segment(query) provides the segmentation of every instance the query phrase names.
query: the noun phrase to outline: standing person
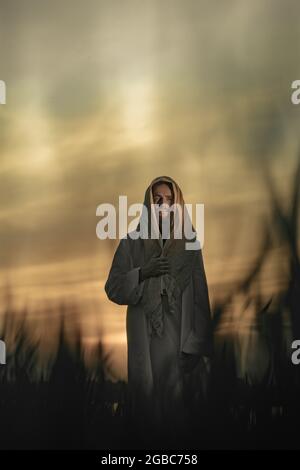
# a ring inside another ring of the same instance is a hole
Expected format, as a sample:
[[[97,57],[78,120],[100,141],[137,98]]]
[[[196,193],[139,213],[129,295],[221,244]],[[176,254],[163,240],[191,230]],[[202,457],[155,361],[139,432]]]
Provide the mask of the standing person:
[[[136,237],[128,236],[121,240],[115,254],[105,287],[108,298],[118,304],[128,305],[126,323],[128,354],[128,382],[131,410],[134,416],[142,420],[146,417],[159,424],[180,420],[184,418],[190,400],[191,388],[185,386],[199,364],[207,364],[212,352],[212,339],[211,316],[208,291],[201,249],[187,251],[184,230],[185,217],[183,196],[179,186],[172,178],[163,176],[154,179],[146,190],[144,204],[146,211],[146,218],[141,218],[135,233],[144,235]],[[178,220],[181,224],[182,238],[175,237]],[[163,228],[167,221],[170,225],[170,231],[165,238]],[[182,209],[181,214],[176,214],[176,207]]]

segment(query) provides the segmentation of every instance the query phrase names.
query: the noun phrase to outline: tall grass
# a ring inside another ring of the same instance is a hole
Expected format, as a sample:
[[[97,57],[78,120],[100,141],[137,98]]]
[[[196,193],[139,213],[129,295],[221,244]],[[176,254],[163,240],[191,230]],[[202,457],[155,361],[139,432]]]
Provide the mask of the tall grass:
[[[215,332],[215,350],[209,382],[204,384],[205,374],[196,375],[187,392],[188,418],[185,424],[174,428],[172,421],[161,430],[145,426],[136,428],[136,417],[131,415],[127,383],[121,381],[114,383],[106,379],[105,370],[109,358],[105,356],[101,342],[97,348],[97,366],[92,372],[85,366],[80,331],[76,337],[75,346],[71,347],[67,340],[64,316],[68,309],[62,309],[57,355],[49,365],[47,374],[38,374],[38,345],[30,342],[25,318],[16,322],[17,315],[8,307],[0,339],[14,335],[13,348],[8,348],[7,364],[0,367],[0,448],[106,449],[131,448],[223,448],[298,448],[298,424],[300,420],[300,368],[291,363],[291,351],[286,336],[286,323],[290,323],[290,339],[300,339],[300,267],[298,242],[300,174],[300,158],[291,187],[291,199],[287,210],[283,209],[267,167],[262,167],[272,206],[273,222],[270,227],[266,227],[256,261],[247,275],[227,295],[223,302],[213,306],[213,321]],[[259,288],[255,291],[254,286],[259,286],[259,276],[272,246],[277,240],[287,248],[289,269],[285,289],[266,300],[262,299]],[[218,333],[225,314],[236,295],[245,298],[245,311],[252,309],[252,320],[245,335],[233,334],[222,337]]]

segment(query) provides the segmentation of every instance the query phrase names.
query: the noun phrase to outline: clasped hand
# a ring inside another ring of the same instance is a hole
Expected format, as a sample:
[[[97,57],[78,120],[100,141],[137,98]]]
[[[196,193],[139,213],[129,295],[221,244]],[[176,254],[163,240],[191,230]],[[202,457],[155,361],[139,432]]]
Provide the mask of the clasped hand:
[[[153,277],[162,276],[160,275],[168,274],[170,271],[169,261],[167,257],[158,257],[154,258],[151,258],[144,266],[140,268],[140,281],[142,281],[148,278]]]

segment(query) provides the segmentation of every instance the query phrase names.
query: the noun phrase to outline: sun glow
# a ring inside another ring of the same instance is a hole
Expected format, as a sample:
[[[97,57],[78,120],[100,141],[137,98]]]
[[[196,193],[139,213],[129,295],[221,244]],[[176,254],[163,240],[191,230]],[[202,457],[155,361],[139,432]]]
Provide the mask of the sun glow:
[[[153,140],[154,136],[153,121],[153,108],[154,100],[152,84],[148,81],[138,80],[132,80],[128,85],[128,81],[125,86],[121,87],[122,119],[123,117],[122,127],[126,140],[135,145],[141,145]]]

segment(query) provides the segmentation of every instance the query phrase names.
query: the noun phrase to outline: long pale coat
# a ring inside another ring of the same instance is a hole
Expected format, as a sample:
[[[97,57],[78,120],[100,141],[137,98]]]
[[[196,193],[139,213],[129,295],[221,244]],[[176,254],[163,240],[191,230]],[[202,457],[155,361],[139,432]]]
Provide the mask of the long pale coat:
[[[116,251],[105,287],[108,298],[115,303],[128,306],[127,311],[126,323],[128,354],[128,382],[135,408],[146,400],[151,398],[153,391],[153,372],[149,347],[149,337],[147,326],[146,317],[141,306],[141,301],[145,283],[139,283],[139,268],[144,264],[144,251],[143,240],[139,238],[133,241],[129,236],[121,240]],[[212,351],[212,336],[210,307],[208,291],[201,250],[197,251],[197,261],[190,280],[181,297],[181,324],[179,333],[179,343],[180,353],[187,353],[201,357],[210,355]]]

